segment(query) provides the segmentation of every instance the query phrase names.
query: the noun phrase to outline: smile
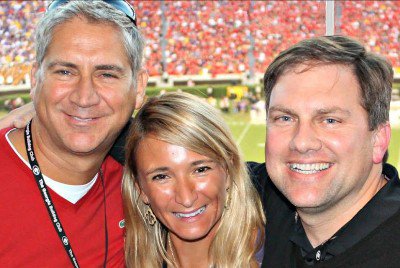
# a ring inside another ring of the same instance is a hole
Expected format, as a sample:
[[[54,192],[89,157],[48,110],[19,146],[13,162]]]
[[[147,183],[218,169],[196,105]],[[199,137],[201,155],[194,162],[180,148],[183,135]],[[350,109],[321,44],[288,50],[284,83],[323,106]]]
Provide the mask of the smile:
[[[82,118],[74,116],[72,116],[72,118],[78,121],[83,122],[88,122],[94,120],[94,118]]]
[[[332,164],[326,163],[315,163],[309,164],[291,163],[293,164],[289,164],[289,167],[292,171],[303,174],[314,174],[321,171],[328,169],[331,165]]]
[[[174,212],[174,215],[179,218],[185,218],[194,217],[201,214],[206,210],[206,206],[204,206],[195,211],[191,213],[178,213]]]

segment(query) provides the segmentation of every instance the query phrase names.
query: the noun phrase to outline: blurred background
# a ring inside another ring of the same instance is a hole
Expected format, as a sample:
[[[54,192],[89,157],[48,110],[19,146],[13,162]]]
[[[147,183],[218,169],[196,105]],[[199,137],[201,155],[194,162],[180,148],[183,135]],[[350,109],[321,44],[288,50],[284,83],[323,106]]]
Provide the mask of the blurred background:
[[[138,27],[146,37],[145,64],[150,76],[146,95],[153,96],[168,91],[186,91],[203,97],[210,103],[220,109],[233,132],[244,153],[246,160],[264,161],[265,116],[262,83],[263,74],[267,66],[278,53],[301,40],[310,37],[325,35],[327,30],[327,13],[334,15],[331,27],[335,34],[341,34],[351,36],[362,42],[369,50],[380,54],[385,57],[393,64],[395,73],[390,118],[393,127],[389,161],[400,169],[400,1],[334,1],[327,7],[327,1],[129,1],[137,12]],[[0,1],[0,113],[0,117],[17,107],[29,101],[30,80],[29,75],[34,58],[33,35],[35,26],[50,1]]]

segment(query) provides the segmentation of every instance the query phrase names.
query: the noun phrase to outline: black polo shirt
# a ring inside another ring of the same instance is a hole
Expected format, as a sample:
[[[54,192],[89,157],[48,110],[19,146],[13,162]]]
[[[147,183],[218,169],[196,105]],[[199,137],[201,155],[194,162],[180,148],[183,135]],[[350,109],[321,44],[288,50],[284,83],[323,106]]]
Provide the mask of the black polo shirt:
[[[389,181],[378,192],[352,219],[332,236],[329,240],[315,248],[312,247],[306,235],[300,219],[296,220],[297,216],[295,214],[295,227],[290,235],[290,239],[300,250],[303,257],[307,264],[312,264],[326,260],[346,251],[370,233],[376,228],[396,213],[400,208],[400,180],[395,178],[396,172],[394,168],[389,165],[384,165],[383,173]]]
[[[400,210],[400,182],[396,169],[388,164],[384,164],[383,173],[389,181],[350,221],[337,232],[325,243],[315,248],[312,247],[305,233],[300,220],[296,220],[296,210],[272,183],[264,167],[260,164],[250,163],[249,165],[252,177],[261,195],[267,220],[264,258],[262,267],[297,267],[296,262],[303,259],[304,263],[300,265],[321,263],[325,260],[331,259],[335,256],[345,252],[368,235]]]

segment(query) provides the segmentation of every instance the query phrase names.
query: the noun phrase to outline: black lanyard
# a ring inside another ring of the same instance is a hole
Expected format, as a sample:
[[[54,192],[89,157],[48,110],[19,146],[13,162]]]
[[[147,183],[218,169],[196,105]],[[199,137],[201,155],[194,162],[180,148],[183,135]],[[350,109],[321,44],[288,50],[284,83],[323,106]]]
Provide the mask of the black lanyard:
[[[72,249],[69,239],[68,239],[57,213],[49,192],[44,180],[38,163],[34,152],[32,136],[31,129],[31,120],[27,125],[24,133],[26,150],[31,168],[46,207],[50,217],[52,223],[60,239],[71,262],[74,267],[79,268],[78,261]],[[102,171],[100,170],[100,175],[102,183],[104,196],[104,202],[105,238],[105,257],[103,267],[107,267],[106,266],[108,251],[108,231],[107,224],[105,191]]]

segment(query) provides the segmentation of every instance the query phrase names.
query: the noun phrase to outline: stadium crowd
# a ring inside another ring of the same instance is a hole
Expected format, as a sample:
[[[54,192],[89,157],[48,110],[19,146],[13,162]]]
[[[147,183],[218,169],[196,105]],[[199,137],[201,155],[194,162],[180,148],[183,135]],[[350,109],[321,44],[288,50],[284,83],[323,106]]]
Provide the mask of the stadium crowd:
[[[147,38],[147,47],[145,53],[146,65],[151,76],[166,74],[173,75],[237,73],[249,72],[250,66],[254,66],[254,72],[263,72],[276,53],[305,38],[321,35],[325,34],[325,1],[169,1],[162,2],[155,1],[131,1],[138,15],[138,26]],[[344,1],[337,3],[336,12],[341,20],[336,26],[336,32],[356,37],[371,50],[386,56],[394,66],[400,66],[400,3],[396,1]],[[45,10],[48,1],[0,1],[0,27],[1,41],[0,70],[0,84],[17,84],[26,82],[31,64],[34,58],[32,43],[33,26]]]

